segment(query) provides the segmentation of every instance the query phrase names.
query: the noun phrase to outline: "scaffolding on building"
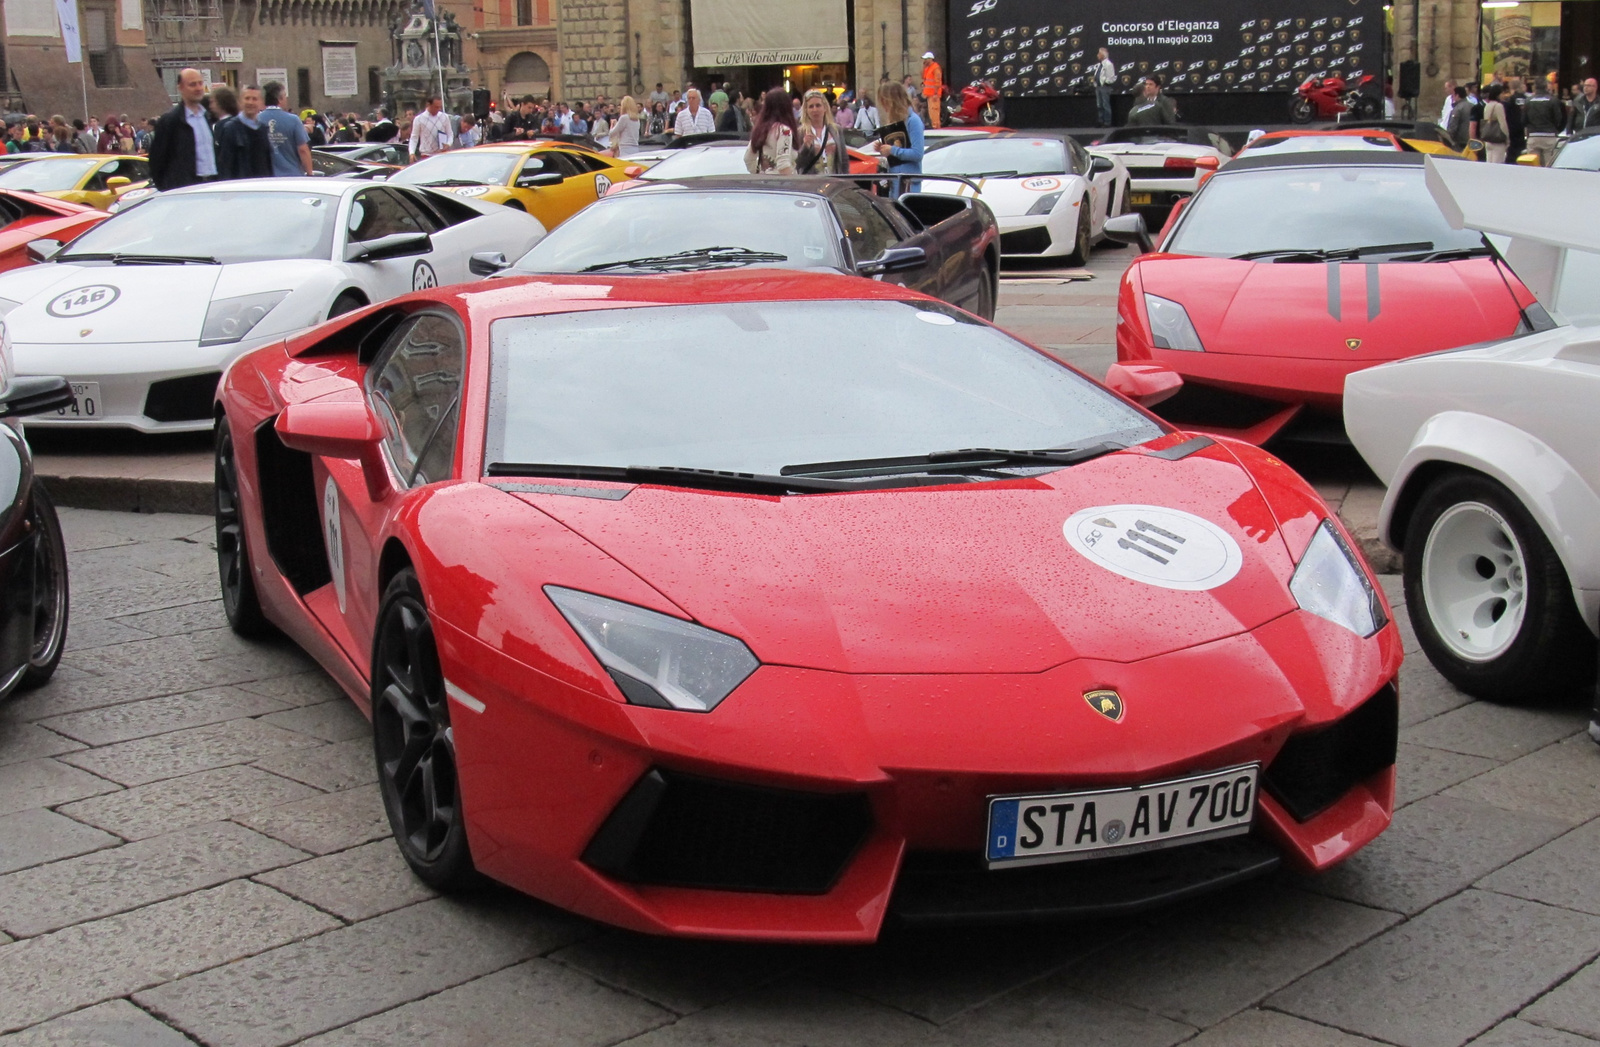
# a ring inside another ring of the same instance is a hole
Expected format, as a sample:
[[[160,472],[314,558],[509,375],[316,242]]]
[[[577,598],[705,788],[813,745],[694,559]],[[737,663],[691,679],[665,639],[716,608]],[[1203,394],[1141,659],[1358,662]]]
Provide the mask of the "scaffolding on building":
[[[170,94],[176,93],[175,71],[187,66],[208,66],[216,60],[216,44],[222,35],[223,12],[220,0],[145,0],[145,16],[148,28],[147,39],[150,57],[160,71]]]

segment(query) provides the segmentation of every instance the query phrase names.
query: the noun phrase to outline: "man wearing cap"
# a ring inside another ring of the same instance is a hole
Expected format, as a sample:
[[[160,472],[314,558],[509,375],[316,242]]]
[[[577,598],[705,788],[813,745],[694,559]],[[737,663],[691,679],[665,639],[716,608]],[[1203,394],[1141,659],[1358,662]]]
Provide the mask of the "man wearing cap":
[[[944,87],[942,71],[931,50],[923,54],[922,90],[929,118],[929,126],[936,129],[941,127]]]

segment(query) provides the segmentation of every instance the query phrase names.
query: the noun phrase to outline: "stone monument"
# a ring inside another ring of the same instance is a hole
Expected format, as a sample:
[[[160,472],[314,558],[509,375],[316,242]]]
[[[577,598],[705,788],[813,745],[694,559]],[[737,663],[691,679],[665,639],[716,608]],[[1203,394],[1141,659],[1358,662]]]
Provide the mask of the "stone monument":
[[[381,73],[386,108],[397,118],[408,108],[421,111],[429,95],[442,92],[444,108],[449,112],[471,112],[472,91],[470,76],[463,59],[461,30],[452,14],[440,8],[431,16],[421,0],[412,0],[409,10],[391,25],[392,63]]]

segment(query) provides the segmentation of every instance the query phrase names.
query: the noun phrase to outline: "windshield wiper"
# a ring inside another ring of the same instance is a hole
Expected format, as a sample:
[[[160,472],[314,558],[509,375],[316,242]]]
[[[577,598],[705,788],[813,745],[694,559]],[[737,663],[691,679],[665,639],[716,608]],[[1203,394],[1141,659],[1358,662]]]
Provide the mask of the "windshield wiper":
[[[623,268],[698,268],[708,264],[737,265],[787,261],[788,255],[736,247],[718,246],[679,252],[673,254],[599,263],[578,269],[580,273],[598,272]]]
[[[109,261],[116,265],[171,264],[204,264],[215,265],[222,264],[210,256],[186,255],[168,255],[106,252],[87,252],[58,256],[51,260],[62,262],[89,261]]]
[[[942,484],[950,482],[942,478],[910,478],[871,484],[829,479],[794,477],[670,466],[605,466],[543,463],[497,463],[489,464],[485,473],[495,477],[536,477],[601,480],[641,484],[646,483],[746,493],[776,494],[837,492],[892,487],[924,486],[934,483]]]
[[[446,187],[457,186],[476,186],[489,184],[481,180],[477,180],[454,178],[441,179],[418,183],[424,186],[442,186]]]
[[[1449,261],[1478,257],[1494,256],[1496,251],[1488,245],[1474,247],[1436,250],[1421,254],[1397,256],[1390,260],[1397,261],[1426,262]]]
[[[1125,449],[1125,445],[1110,440],[1078,447],[1024,450],[991,448],[973,448],[935,452],[922,455],[799,464],[784,467],[780,472],[785,477],[808,477],[838,479],[910,473],[956,472],[1022,465],[1062,466],[1075,464]]]
[[[1424,251],[1433,249],[1435,245],[1431,242],[1410,242],[1384,245],[1368,245],[1342,249],[1290,248],[1262,250],[1231,256],[1234,260],[1253,260],[1269,258],[1279,262],[1349,260],[1371,254],[1385,254],[1406,251]]]

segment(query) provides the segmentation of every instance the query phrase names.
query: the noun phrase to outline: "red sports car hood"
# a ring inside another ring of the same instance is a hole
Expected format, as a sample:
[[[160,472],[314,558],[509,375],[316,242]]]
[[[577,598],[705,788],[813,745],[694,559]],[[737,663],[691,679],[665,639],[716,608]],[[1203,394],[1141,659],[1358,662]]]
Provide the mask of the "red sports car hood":
[[[1286,586],[1293,564],[1271,513],[1246,471],[1219,445],[1175,462],[1133,450],[1027,480],[977,483],[967,486],[776,498],[639,486],[620,501],[538,494],[518,495],[573,529],[647,581],[698,622],[742,638],[763,662],[856,673],[1033,673],[1081,656],[1129,662],[1246,631],[1295,608]]]
[[[1453,262],[1410,262],[1278,263],[1192,257],[1152,258],[1138,263],[1143,291],[1183,303],[1208,352],[1380,362],[1511,335],[1520,320],[1520,311],[1493,258],[1476,258]]]

